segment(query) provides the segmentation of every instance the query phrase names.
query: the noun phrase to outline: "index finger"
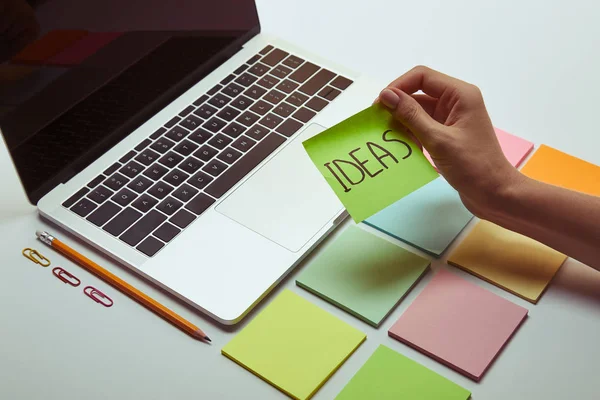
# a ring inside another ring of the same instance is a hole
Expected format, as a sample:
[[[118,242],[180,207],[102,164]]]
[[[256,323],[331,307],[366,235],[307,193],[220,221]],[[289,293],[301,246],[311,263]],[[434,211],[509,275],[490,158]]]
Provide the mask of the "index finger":
[[[434,70],[423,66],[417,66],[404,74],[389,84],[388,87],[394,87],[399,89],[408,94],[413,94],[420,90],[431,97],[440,98],[444,92],[450,89],[455,90],[459,89],[467,83]]]

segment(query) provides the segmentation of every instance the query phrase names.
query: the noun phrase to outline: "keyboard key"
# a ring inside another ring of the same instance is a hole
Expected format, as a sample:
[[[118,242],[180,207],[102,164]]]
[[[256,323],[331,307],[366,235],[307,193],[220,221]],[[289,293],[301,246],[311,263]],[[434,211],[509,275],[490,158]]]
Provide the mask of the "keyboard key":
[[[228,97],[220,93],[218,93],[207,102],[217,108],[220,108],[226,105],[231,99]]]
[[[174,197],[180,200],[185,203],[186,202],[187,202],[194,196],[198,193],[198,190],[194,188],[187,184],[182,185],[182,186],[175,190],[173,194]]]
[[[218,152],[218,151],[211,147],[206,145],[204,145],[197,151],[193,154],[195,157],[206,162],[213,158]]]
[[[257,99],[259,98],[266,93],[266,89],[263,88],[256,85],[254,85],[248,89],[243,93],[253,99]]]
[[[276,88],[285,93],[288,94],[294,91],[294,90],[300,85],[288,79],[287,79],[283,81],[276,87]]]
[[[180,126],[176,126],[169,130],[168,132],[165,136],[172,140],[176,142],[178,142],[184,138],[189,134],[189,131],[188,131]],[[193,117],[194,118],[200,123],[201,121],[200,119],[194,116],[189,116],[186,120]],[[183,125],[183,121],[182,124],[180,125]]]
[[[233,147],[243,152],[246,152],[256,144],[256,141],[245,136],[242,136],[235,141],[233,142],[232,147]]]
[[[195,173],[203,164],[203,162],[195,158],[190,156],[183,162],[179,165],[179,168],[188,173],[191,174]]]
[[[170,128],[171,128],[177,124],[177,123],[182,119],[176,116],[174,117],[166,123],[165,122],[165,127]]]
[[[151,164],[157,160],[160,155],[157,153],[150,149],[146,149],[135,158],[135,160],[141,163],[146,166],[150,165]]]
[[[195,215],[183,209],[180,209],[179,211],[172,216],[169,220],[170,222],[179,227],[184,230],[189,224],[195,220]]]
[[[247,64],[251,65],[253,64],[261,58],[259,54],[255,55],[246,62]]]
[[[334,100],[341,92],[341,91],[334,88],[330,86],[327,86],[318,93],[318,96],[322,97],[330,101]]]
[[[189,178],[189,174],[186,173],[178,169],[175,169],[171,171],[165,176],[164,180],[169,183],[175,187],[179,186],[182,183]]]
[[[312,119],[316,114],[315,112],[304,107],[303,107],[293,114],[293,117],[305,123]]]
[[[143,175],[155,181],[157,181],[168,172],[168,169],[163,166],[159,164],[156,163],[144,171]]]
[[[291,105],[284,102],[283,102],[276,106],[273,110],[273,112],[278,115],[285,118],[292,114],[296,109],[295,107]]]
[[[221,129],[226,125],[226,122],[215,117],[213,117],[203,125],[203,127],[214,133],[218,132]]]
[[[277,134],[272,133],[256,145],[241,158],[238,162],[234,164],[218,178],[205,189],[205,192],[217,198],[219,198],[257,166],[262,161],[285,142],[285,138]]]
[[[252,111],[260,115],[264,115],[274,106],[262,100],[260,100],[254,104],[250,109]]]
[[[188,210],[192,212],[197,215],[201,214],[209,208],[215,201],[214,199],[210,197],[203,193],[200,193],[190,201],[185,207]]]
[[[135,147],[135,151],[141,151],[153,142],[150,139],[146,139],[140,143]]]
[[[163,137],[164,138],[160,138],[152,144],[151,149],[163,154],[165,153],[175,145],[176,144],[172,141]]]
[[[245,132],[245,134],[254,139],[258,141],[265,137],[270,131],[270,130],[262,126],[258,125],[254,125],[254,126]]]
[[[271,45],[267,45],[266,47],[262,49],[259,53],[260,55],[264,55],[271,51],[274,47]]]
[[[301,106],[305,102],[307,101],[309,97],[299,92],[294,92],[293,94],[289,95],[286,99],[287,102],[296,106]]]
[[[226,164],[223,163],[217,160],[213,159],[206,166],[202,168],[203,170],[204,171],[215,177],[221,174],[226,168]]]
[[[209,183],[213,180],[213,178],[201,171],[199,171],[193,176],[188,181],[189,184],[201,190],[202,189]]]
[[[200,118],[194,115],[190,115],[183,119],[183,121],[179,124],[188,130],[192,131],[199,127],[201,125],[202,121]]]
[[[99,208],[89,215],[86,219],[91,222],[95,225],[99,227],[103,225],[115,216],[122,208],[115,204],[116,203],[108,202],[99,207]]]
[[[248,73],[249,72],[259,77],[265,74],[269,71],[269,67],[261,63],[257,63],[248,69]]]
[[[71,207],[70,210],[82,217],[85,217],[91,212],[98,207],[98,206],[87,198],[83,198],[80,200]]]
[[[308,95],[313,95],[323,88],[328,82],[336,76],[336,74],[330,71],[321,68],[321,70],[300,87],[298,90]]]
[[[151,210],[158,202],[157,200],[147,194],[142,194],[141,196],[132,203],[132,206],[143,213],[145,213]]]
[[[268,89],[270,89],[280,82],[280,80],[270,75],[266,75],[258,81],[258,84]]]
[[[142,193],[152,185],[153,183],[151,180],[141,175],[131,181],[127,186],[129,188],[133,190],[138,193]]]
[[[114,236],[118,236],[131,226],[136,221],[143,215],[140,212],[130,207],[123,210],[107,224],[102,228]]]
[[[119,158],[119,162],[123,164],[127,162],[133,158],[136,154],[137,153],[133,150],[125,154],[120,160]],[[151,143],[150,139],[149,141],[148,139],[148,144]],[[146,147],[145,145],[144,147]]]
[[[244,73],[244,74],[238,77],[235,81],[237,83],[245,87],[247,87],[254,83],[258,78],[250,74],[246,73]]]
[[[228,106],[224,108],[217,114],[217,116],[226,121],[231,121],[240,114],[240,111],[233,108],[233,107]]]
[[[283,61],[282,64],[294,69],[301,65],[304,61],[304,60],[300,58],[293,55],[291,55]]]
[[[224,128],[222,132],[229,136],[233,138],[237,138],[246,128],[236,122],[232,122],[225,128]]]
[[[100,204],[104,203],[109,197],[113,195],[114,192],[104,186],[98,186],[89,193],[87,197],[97,203]]]
[[[172,192],[174,188],[173,187],[166,183],[161,181],[162,182],[157,182],[153,187],[148,190],[148,193],[159,199],[161,199],[165,198],[168,194]]]
[[[131,246],[135,246],[163,223],[168,218],[155,210],[152,210],[127,230],[124,234],[120,236],[120,239]]]
[[[122,168],[121,168],[119,172],[125,175],[130,178],[133,178],[143,171],[145,167],[135,161],[130,161],[129,163]]]
[[[111,198],[111,200],[122,206],[126,206],[134,200],[137,196],[137,195],[130,190],[126,188],[123,188],[116,194]]]
[[[172,197],[168,197],[168,198],[162,201],[156,208],[161,211],[170,216],[170,215],[174,214],[182,205],[183,207],[183,203],[176,199]]]
[[[288,119],[276,129],[276,133],[277,132],[287,137],[291,136],[295,133],[301,128],[303,124],[297,121],[292,119]]]
[[[193,105],[196,106],[198,106],[205,102],[207,99],[208,101],[209,96],[205,94],[206,95],[203,95],[195,101],[194,101]]]
[[[208,143],[214,147],[220,150],[224,149],[229,143],[231,143],[232,139],[222,134],[218,134],[209,141]]]
[[[227,163],[227,164],[231,164],[241,157],[242,153],[230,147],[221,152],[217,157],[217,158]]]
[[[234,72],[234,74],[239,75],[245,71],[249,66],[250,65],[245,64],[237,68]]]
[[[353,83],[353,81],[347,78],[340,76],[336,77],[331,83],[331,85],[341,90],[345,90],[348,87]]]
[[[230,83],[227,87],[224,88],[222,92],[233,98],[234,97],[238,96],[244,89],[245,88],[241,86],[234,83]]]
[[[235,75],[230,74],[220,82],[222,85],[226,85],[232,81],[235,77]]]
[[[153,235],[158,238],[167,243],[182,231],[180,229],[167,222],[163,224],[155,231],[154,231]]]
[[[272,67],[276,65],[286,57],[289,53],[286,52],[282,50],[275,48],[269,54],[264,57],[263,56],[262,62]]]
[[[283,121],[283,119],[276,115],[271,113],[268,114],[259,121],[259,123],[271,129],[273,129]]]
[[[121,165],[117,162],[112,165],[103,172],[103,174],[107,176],[112,174],[118,170]]]
[[[137,249],[149,257],[154,256],[161,249],[165,246],[163,242],[150,236],[149,236],[135,249]]]
[[[327,101],[317,97],[313,97],[307,104],[306,102],[306,106],[318,112],[322,110],[325,106],[329,104]]]
[[[103,175],[99,175],[87,184],[86,186],[91,189],[97,186],[103,181],[107,178]]]
[[[262,98],[273,104],[277,104],[285,98],[287,96],[283,93],[277,90],[273,89],[267,94]]]
[[[163,127],[162,127],[157,130],[151,135],[150,134],[150,139],[154,140],[161,136],[163,134],[167,131],[167,129]]]
[[[240,95],[229,104],[234,107],[235,107],[240,110],[244,110],[250,106],[253,102],[254,101],[245,96],[241,95]]]
[[[275,76],[282,79],[289,75],[292,71],[290,68],[280,65],[276,67],[270,72],[270,73]]]
[[[248,127],[255,123],[260,117],[257,115],[251,112],[247,111],[235,120],[239,122],[247,127]]]
[[[190,114],[195,108],[194,106],[190,105],[181,111],[178,115],[179,116],[183,118]]]
[[[189,155],[199,147],[198,145],[187,140],[184,140],[174,148],[175,151],[184,156],[188,156]]]
[[[151,236],[148,237],[139,245],[135,248],[149,257],[154,256],[164,245],[163,243]]]
[[[291,79],[299,83],[303,83],[311,76],[321,68],[309,62],[306,62],[292,74],[290,76]]]
[[[213,134],[202,128],[199,128],[193,132],[188,136],[188,140],[189,139],[200,145],[201,144],[205,143]]]
[[[217,112],[217,109],[208,104],[204,104],[195,111],[194,110],[194,115],[196,115],[200,117],[200,118],[207,119]]]
[[[172,151],[171,151],[165,155],[161,158],[159,159],[159,163],[160,163],[170,169],[173,168],[183,160],[183,158],[181,155],[177,154]]]
[[[221,85],[217,84],[206,93],[210,96],[211,96],[217,93],[222,87]]]
[[[104,185],[115,191],[119,190],[120,188],[129,182],[129,179],[122,175],[118,173],[115,173],[115,174],[108,178],[104,183]]]

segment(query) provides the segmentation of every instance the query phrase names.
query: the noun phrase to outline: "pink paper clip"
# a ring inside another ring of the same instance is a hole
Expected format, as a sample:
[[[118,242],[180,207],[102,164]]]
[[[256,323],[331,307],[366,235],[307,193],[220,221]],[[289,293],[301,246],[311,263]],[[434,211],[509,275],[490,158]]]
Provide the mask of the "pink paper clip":
[[[79,279],[67,271],[60,267],[57,267],[52,270],[53,274],[59,279],[65,283],[75,287],[79,286],[81,282]]]
[[[106,307],[110,307],[114,304],[112,300],[107,296],[96,288],[89,286],[88,286],[83,289],[84,293],[93,300],[98,303]]]

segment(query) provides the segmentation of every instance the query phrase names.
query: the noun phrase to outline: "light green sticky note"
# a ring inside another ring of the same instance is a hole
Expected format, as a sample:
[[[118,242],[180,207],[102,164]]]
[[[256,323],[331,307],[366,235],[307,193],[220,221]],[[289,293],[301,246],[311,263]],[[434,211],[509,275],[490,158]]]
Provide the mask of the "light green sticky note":
[[[285,290],[276,298],[233,339],[222,350],[222,354],[234,361],[295,399],[309,399],[357,348],[365,340],[366,335],[298,295],[289,290]]]
[[[376,104],[364,110],[311,138],[303,142],[306,151],[341,201],[355,222],[360,222],[438,177],[437,173],[419,148],[399,125],[394,123],[390,113],[380,105]]]
[[[373,354],[338,395],[335,400],[362,400],[366,399],[389,400],[467,400],[472,394],[467,390],[412,360],[392,350],[384,345],[380,345]]]
[[[373,326],[378,327],[387,316],[410,290],[429,267],[430,261],[391,243],[358,227],[350,226],[332,243],[327,245],[318,257],[305,268],[296,280],[297,285],[317,295],[361,319]]]

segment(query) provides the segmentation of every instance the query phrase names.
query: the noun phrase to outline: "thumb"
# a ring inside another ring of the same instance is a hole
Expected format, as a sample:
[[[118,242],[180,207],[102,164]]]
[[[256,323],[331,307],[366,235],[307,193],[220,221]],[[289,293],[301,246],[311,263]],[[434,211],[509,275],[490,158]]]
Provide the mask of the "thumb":
[[[423,143],[428,143],[435,130],[440,124],[432,118],[414,98],[397,88],[386,88],[381,93],[379,97],[381,103],[387,107],[395,118],[406,127]]]

